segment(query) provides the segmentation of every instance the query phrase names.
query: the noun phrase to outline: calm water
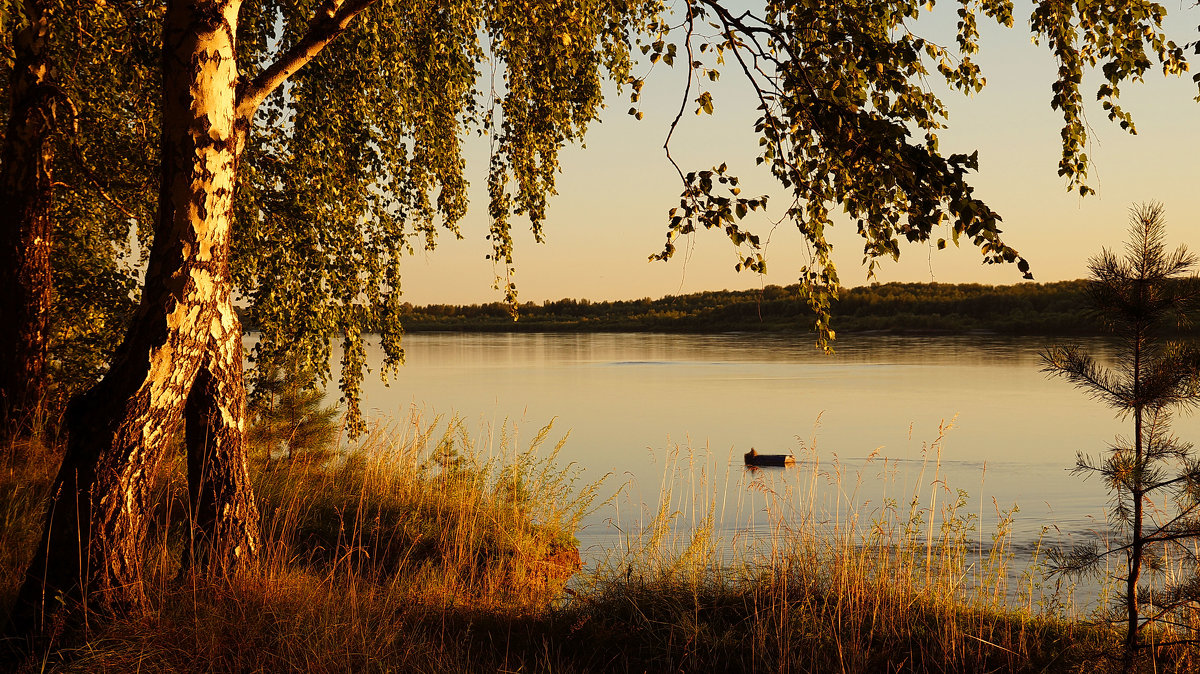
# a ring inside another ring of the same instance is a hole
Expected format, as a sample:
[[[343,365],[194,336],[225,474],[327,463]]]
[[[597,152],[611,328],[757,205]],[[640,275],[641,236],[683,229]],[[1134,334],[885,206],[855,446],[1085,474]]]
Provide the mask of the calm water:
[[[571,432],[560,459],[583,467],[585,480],[611,474],[607,494],[624,485],[615,506],[602,508],[579,535],[591,557],[616,542],[616,526],[627,531],[637,523],[640,503],[657,504],[666,472],[691,458],[695,465],[672,473],[676,502],[685,508],[696,493],[708,499],[715,489],[722,508],[717,526],[730,541],[767,529],[766,492],[787,493],[783,501],[812,499],[835,518],[857,511],[869,517],[892,498],[905,510],[914,493],[945,503],[944,485],[969,492],[967,510],[982,517],[981,534],[987,541],[999,510],[1019,506],[1014,528],[1017,547],[1030,548],[1046,525],[1052,537],[1079,537],[1102,529],[1108,496],[1096,479],[1069,475],[1077,451],[1099,454],[1124,427],[1112,412],[1062,381],[1042,375],[1037,353],[1052,340],[987,337],[850,337],[839,339],[834,357],[816,352],[808,336],[603,334],[444,334],[406,336],[406,366],[388,388],[370,376],[364,384],[367,414],[403,419],[410,413],[460,415],[477,436],[508,421],[524,439],[554,419],[555,436]],[[746,472],[740,457],[752,447],[763,453],[791,453],[818,463],[816,480],[810,463],[795,469]],[[1174,427],[1183,439],[1200,437],[1200,422],[1184,417]],[[939,428],[947,424],[936,469]],[[1104,354],[1106,345],[1094,341],[1088,346]]]

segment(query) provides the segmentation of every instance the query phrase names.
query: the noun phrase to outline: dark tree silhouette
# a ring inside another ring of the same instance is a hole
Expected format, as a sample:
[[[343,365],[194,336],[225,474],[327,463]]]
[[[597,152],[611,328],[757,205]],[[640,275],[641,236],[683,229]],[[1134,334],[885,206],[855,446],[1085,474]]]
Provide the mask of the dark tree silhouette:
[[[1100,475],[1114,499],[1109,515],[1121,534],[1105,549],[1093,542],[1056,553],[1056,570],[1067,573],[1100,572],[1111,555],[1124,555],[1123,588],[1118,601],[1127,627],[1124,648],[1124,671],[1133,671],[1143,644],[1141,632],[1151,622],[1188,629],[1174,617],[1177,610],[1200,598],[1200,583],[1194,573],[1179,574],[1180,582],[1157,581],[1152,572],[1172,562],[1194,570],[1198,561],[1195,547],[1190,546],[1200,534],[1200,467],[1190,443],[1181,442],[1169,432],[1172,413],[1200,403],[1200,355],[1194,347],[1163,339],[1163,334],[1185,323],[1200,298],[1200,287],[1192,273],[1199,259],[1182,246],[1169,253],[1165,245],[1165,224],[1162,205],[1152,204],[1132,208],[1129,235],[1124,257],[1106,249],[1089,261],[1091,277],[1086,289],[1098,318],[1118,340],[1117,362],[1108,368],[1077,346],[1057,346],[1043,352],[1044,371],[1066,379],[1134,423],[1131,437],[1118,437],[1101,459],[1079,454],[1075,473]],[[1163,510],[1162,503],[1173,503],[1173,508]],[[1179,639],[1192,640],[1186,630]]]

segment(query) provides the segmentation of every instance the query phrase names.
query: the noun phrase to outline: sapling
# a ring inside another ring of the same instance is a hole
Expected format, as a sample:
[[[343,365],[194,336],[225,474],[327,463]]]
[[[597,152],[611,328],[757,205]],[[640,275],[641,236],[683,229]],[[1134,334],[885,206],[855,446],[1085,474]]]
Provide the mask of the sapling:
[[[1200,584],[1196,580],[1197,558],[1195,544],[1200,534],[1200,467],[1191,444],[1179,440],[1169,431],[1172,414],[1200,403],[1200,357],[1195,347],[1168,339],[1187,325],[1200,293],[1194,270],[1199,259],[1182,246],[1168,252],[1165,243],[1165,222],[1161,204],[1133,207],[1124,256],[1105,249],[1089,261],[1088,295],[1097,318],[1115,339],[1116,352],[1111,364],[1103,364],[1080,346],[1055,346],[1042,353],[1043,371],[1064,378],[1113,409],[1121,420],[1132,422],[1132,435],[1117,437],[1103,456],[1094,457],[1079,453],[1074,473],[1100,476],[1113,498],[1109,516],[1117,535],[1105,546],[1092,542],[1056,552],[1053,567],[1063,573],[1102,573],[1113,556],[1125,558],[1114,566],[1121,588],[1117,600],[1125,630],[1123,657],[1125,671],[1133,671],[1144,643],[1143,632],[1151,622],[1170,629],[1169,641],[1191,641],[1194,622],[1181,614],[1200,597]],[[1171,562],[1186,571],[1172,580],[1156,572]]]

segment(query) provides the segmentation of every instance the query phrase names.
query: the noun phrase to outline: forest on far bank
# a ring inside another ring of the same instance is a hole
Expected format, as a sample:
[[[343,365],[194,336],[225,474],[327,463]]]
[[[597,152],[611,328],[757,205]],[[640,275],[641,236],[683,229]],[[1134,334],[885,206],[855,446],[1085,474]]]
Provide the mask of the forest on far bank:
[[[804,332],[811,329],[813,315],[798,284],[789,286],[769,285],[757,290],[730,291],[726,290],[619,301],[562,300],[520,304],[515,322],[508,305],[500,302],[468,305],[403,305],[401,321],[407,331],[476,331],[543,332],[555,331],[740,332]],[[1088,310],[1083,279],[1063,282],[1004,285],[933,283],[878,283],[843,290],[832,306],[832,328],[839,333],[880,332],[903,334],[928,334],[982,332],[1019,335],[1100,335],[1104,330]]]

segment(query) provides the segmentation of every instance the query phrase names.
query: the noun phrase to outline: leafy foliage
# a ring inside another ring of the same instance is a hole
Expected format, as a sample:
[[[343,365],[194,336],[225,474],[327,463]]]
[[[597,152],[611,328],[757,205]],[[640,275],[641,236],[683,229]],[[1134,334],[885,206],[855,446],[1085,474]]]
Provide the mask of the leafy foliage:
[[[1045,41],[1059,63],[1058,78],[1053,85],[1052,108],[1062,111],[1064,121],[1059,175],[1067,177],[1069,187],[1086,196],[1094,191],[1085,183],[1090,163],[1085,152],[1087,132],[1080,86],[1086,71],[1099,65],[1104,80],[1097,89],[1096,96],[1108,118],[1133,135],[1137,133],[1132,116],[1117,103],[1124,82],[1141,80],[1152,67],[1151,55],[1158,59],[1163,74],[1180,76],[1188,70],[1182,48],[1166,38],[1160,29],[1167,12],[1163,5],[1143,0],[1122,3],[1120,11],[1111,11],[1111,7],[1095,3],[1044,0],[1035,4],[1030,23],[1036,41]]]
[[[871,274],[879,256],[899,257],[901,238],[914,243],[928,240],[934,228],[948,218],[955,243],[964,235],[984,253],[986,262],[1017,262],[1028,275],[1028,264],[1000,239],[999,216],[975,197],[964,176],[978,167],[977,155],[941,155],[935,130],[942,129],[947,110],[923,85],[933,60],[949,85],[965,90],[978,90],[984,82],[969,57],[976,47],[966,28],[960,28],[960,49],[966,54],[957,69],[948,66],[952,53],[909,32],[903,22],[919,17],[919,5],[914,2],[864,3],[767,3],[761,13],[736,15],[719,1],[688,2],[684,41],[688,57],[689,81],[723,64],[727,51],[757,94],[760,116],[755,126],[761,149],[758,160],[792,196],[785,215],[810,243],[811,263],[799,271],[807,302],[817,315],[814,324],[819,344],[826,347],[835,334],[829,324],[830,303],[837,298],[840,283],[824,231],[833,224],[829,206],[839,204],[856,223],[864,242],[864,259]],[[666,248],[654,259],[667,259],[674,253],[673,238],[723,221],[734,245],[759,249],[758,237],[741,232],[734,223],[766,199],[749,200],[730,213],[722,198],[714,200],[709,189],[681,173],[686,186],[679,210],[672,212]],[[737,267],[762,272],[766,264],[750,254]],[[990,3],[982,10],[1009,23],[1012,18]],[[697,99],[703,112],[712,111],[711,96],[705,92]],[[706,39],[696,26],[704,21],[718,36]],[[715,52],[715,66],[706,66],[698,54]],[[646,48],[661,53],[662,38]],[[924,139],[911,141],[914,132]]]
[[[60,408],[69,396],[93,383],[102,373],[121,338],[135,301],[139,262],[132,243],[148,244],[157,196],[157,171],[159,27],[164,9],[161,3],[138,1],[116,4],[48,1],[53,77],[63,102],[55,136],[53,265],[54,303],[50,318],[49,341],[52,408]],[[13,34],[0,31],[0,58],[8,69],[14,56]],[[8,75],[0,77],[0,122],[5,122],[9,109]],[[9,3],[13,30],[25,21],[20,3]]]
[[[1200,354],[1194,345],[1183,345],[1162,339],[1163,330],[1187,321],[1200,302],[1200,287],[1191,276],[1200,260],[1183,246],[1169,253],[1165,245],[1165,224],[1161,205],[1146,205],[1132,210],[1129,239],[1124,257],[1105,249],[1090,261],[1091,279],[1087,287],[1095,310],[1120,343],[1121,351],[1115,368],[1106,367],[1076,345],[1055,347],[1043,353],[1044,371],[1062,377],[1134,422],[1132,437],[1118,437],[1101,460],[1080,454],[1075,472],[1100,475],[1113,497],[1110,514],[1121,535],[1105,549],[1093,544],[1058,553],[1058,570],[1077,573],[1102,571],[1109,556],[1122,554],[1126,560],[1117,573],[1125,586],[1119,601],[1126,614],[1126,671],[1131,671],[1141,645],[1140,632],[1148,623],[1157,621],[1181,627],[1189,623],[1175,620],[1175,611],[1189,611],[1200,598],[1200,586],[1194,581],[1200,562],[1195,543],[1200,536],[1200,464],[1190,443],[1180,441],[1170,433],[1170,419],[1175,410],[1193,408],[1200,402]],[[1159,587],[1141,586],[1143,567],[1159,575],[1147,574],[1150,581],[1159,580]],[[1178,569],[1172,582],[1169,567]],[[1195,639],[1195,635],[1185,631],[1184,638]]]
[[[1011,0],[960,1],[955,51],[914,34],[907,25],[921,16],[922,4],[913,0],[878,2],[767,2],[762,9],[740,12],[717,0],[687,0],[682,12],[682,50],[669,40],[677,29],[660,16],[642,49],[653,63],[673,64],[680,51],[687,53],[688,84],[672,132],[696,89],[697,113],[712,114],[714,103],[704,81],[716,81],[728,58],[751,85],[761,113],[755,125],[761,150],[758,160],[792,196],[784,217],[802,232],[809,246],[810,263],[800,269],[800,282],[814,314],[818,344],[827,348],[835,333],[829,323],[831,306],[840,293],[840,283],[825,230],[834,224],[830,208],[839,205],[858,226],[870,279],[880,258],[899,258],[901,242],[924,243],[944,224],[956,246],[964,237],[981,251],[984,263],[1013,263],[1030,279],[1030,264],[1002,239],[1001,217],[975,196],[966,176],[980,167],[977,153],[942,153],[937,132],[946,126],[947,109],[926,84],[935,71],[949,87],[968,94],[981,90],[986,80],[972,57],[979,51],[978,19],[985,16],[1008,28],[1014,24]],[[1071,186],[1086,195],[1086,130],[1078,88],[1085,69],[1100,65],[1106,81],[1097,94],[1110,118],[1133,132],[1132,118],[1115,103],[1124,82],[1141,80],[1155,55],[1168,75],[1186,71],[1182,50],[1163,36],[1160,27],[1166,10],[1156,3],[1138,2],[1117,9],[1108,5],[1044,0],[1035,3],[1031,24],[1035,39],[1045,39],[1061,64],[1051,106],[1064,112],[1063,157],[1059,168]],[[651,259],[669,259],[675,251],[674,239],[700,228],[722,227],[735,246],[749,249],[739,254],[738,270],[765,271],[758,238],[737,224],[748,212],[765,205],[765,197],[749,200],[739,197],[738,181],[721,166],[710,171],[685,173],[677,166],[684,187],[679,208],[671,210],[665,248]],[[641,98],[641,79],[632,79],[634,103]],[[713,195],[711,175],[720,175],[718,194]]]
[[[52,313],[50,338],[53,357],[50,363],[51,409],[63,409],[70,396],[95,382],[105,371],[134,307],[133,297],[136,285],[126,266],[105,251],[105,244],[94,240],[105,236],[82,222],[77,228],[61,227],[54,245],[59,263],[54,280],[57,294]]]
[[[615,2],[562,3],[553,1],[468,3],[427,0],[413,3],[378,2],[263,106],[256,121],[240,178],[234,281],[253,304],[252,317],[261,332],[253,357],[264,364],[289,351],[326,377],[333,339],[341,338],[341,384],[352,429],[361,429],[358,393],[365,365],[362,331],[372,325],[381,335],[385,376],[402,362],[399,315],[402,258],[417,249],[434,249],[439,228],[459,236],[457,224],[467,211],[467,185],[462,139],[472,131],[490,135],[492,151],[488,180],[494,261],[501,266],[506,296],[516,302],[510,216],[527,215],[539,240],[548,196],[553,194],[560,147],[579,138],[600,108],[601,77],[624,78],[629,68],[627,37],[648,10],[640,3]],[[297,42],[307,29],[309,3],[283,2],[245,8],[239,56],[246,70]],[[490,88],[481,87],[490,71]]]

